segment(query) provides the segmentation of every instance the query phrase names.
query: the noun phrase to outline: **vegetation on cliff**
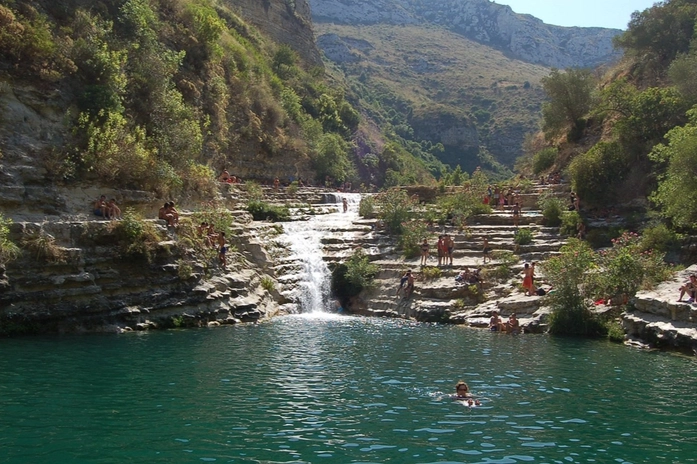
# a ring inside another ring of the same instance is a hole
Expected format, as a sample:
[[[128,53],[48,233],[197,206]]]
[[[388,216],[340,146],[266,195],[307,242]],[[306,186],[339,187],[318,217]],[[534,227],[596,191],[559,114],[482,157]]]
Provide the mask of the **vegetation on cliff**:
[[[694,231],[697,227],[697,204],[694,199],[697,156],[695,152],[697,119],[695,114],[697,74],[694,65],[697,61],[697,39],[693,36],[697,17],[697,4],[688,0],[669,0],[634,14],[626,32],[616,38],[616,45],[625,50],[625,59],[604,77],[582,70],[554,71],[542,81],[550,99],[543,109],[543,135],[529,138],[526,144],[527,156],[517,163],[522,172],[537,175],[558,171],[565,172],[585,207],[601,209],[648,197],[652,200],[649,206],[672,228],[683,231]]]
[[[44,0],[1,0],[0,5],[0,76],[7,92],[17,83],[33,85],[45,94],[60,94],[67,113],[62,143],[39,156],[52,181],[99,181],[118,187],[150,189],[164,196],[182,192],[211,193],[217,173],[224,168],[239,175],[262,179],[303,177],[307,180],[381,184],[386,180],[368,173],[411,171],[409,178],[393,174],[393,182],[424,182],[432,178],[422,163],[403,149],[372,150],[372,157],[355,157],[352,140],[362,118],[345,98],[343,89],[330,86],[320,68],[306,69],[290,47],[273,43],[242,19],[226,2],[214,0],[107,0],[95,3],[82,0],[55,2]],[[277,165],[275,173],[264,167]]]

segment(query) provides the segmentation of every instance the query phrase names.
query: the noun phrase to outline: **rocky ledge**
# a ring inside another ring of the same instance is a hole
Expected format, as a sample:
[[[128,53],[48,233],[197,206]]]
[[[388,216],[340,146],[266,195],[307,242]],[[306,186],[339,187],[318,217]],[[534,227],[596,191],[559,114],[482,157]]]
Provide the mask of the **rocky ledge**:
[[[629,338],[637,339],[652,346],[679,349],[684,350],[697,354],[697,305],[687,301],[690,295],[685,295],[682,301],[678,301],[680,287],[689,279],[689,274],[697,274],[697,265],[693,265],[677,273],[673,280],[664,282],[651,291],[641,291],[637,293],[632,303],[631,308],[622,314],[622,324]]]

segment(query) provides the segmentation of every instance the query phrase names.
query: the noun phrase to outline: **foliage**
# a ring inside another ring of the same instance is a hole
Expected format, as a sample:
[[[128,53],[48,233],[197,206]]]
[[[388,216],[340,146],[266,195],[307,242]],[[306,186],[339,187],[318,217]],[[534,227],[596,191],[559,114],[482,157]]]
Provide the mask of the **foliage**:
[[[420,255],[420,246],[424,238],[428,238],[429,235],[427,223],[417,220],[403,222],[400,227],[401,232],[398,238],[398,247],[403,251],[405,258],[412,258]]]
[[[410,219],[415,203],[408,195],[406,191],[398,188],[392,188],[375,196],[375,203],[379,212],[379,218],[383,220],[389,232],[393,234],[398,235],[402,233],[402,226]]]
[[[21,243],[22,247],[28,249],[33,256],[38,260],[39,259],[54,263],[60,263],[64,262],[66,258],[64,249],[55,243],[55,238],[49,234],[41,227],[37,232],[27,232],[22,238]]]
[[[292,181],[287,188],[287,190],[286,190],[289,195],[294,195],[298,192],[299,188],[299,182],[297,181]]]
[[[250,201],[246,207],[255,220],[260,221],[271,221],[273,222],[286,221],[290,220],[290,210],[285,206],[280,206],[274,205],[261,201]]]
[[[10,232],[9,227],[12,223],[11,219],[4,217],[0,212],[0,265],[3,265],[18,258],[21,252],[18,246],[9,239],[9,234]]]
[[[626,53],[641,62],[643,72],[647,74],[657,74],[664,70],[676,56],[689,50],[694,34],[695,17],[697,16],[697,6],[691,0],[674,0],[663,2],[658,2],[652,7],[640,12],[633,13],[626,32],[615,38],[615,45],[624,49]]]
[[[596,264],[603,272],[589,276],[588,292],[592,298],[629,298],[642,288],[649,289],[659,282],[667,279],[670,275],[670,271],[663,261],[663,254],[649,250],[641,251],[641,237],[635,233],[626,232],[618,238],[612,240],[612,248],[600,251],[597,255]]]
[[[177,262],[177,271],[178,277],[182,280],[187,280],[192,277],[193,273],[193,266],[188,260],[184,259],[178,259]]]
[[[614,321],[610,321],[605,324],[607,332],[608,339],[612,342],[619,343],[623,343],[626,337],[625,332],[622,326],[618,322]]]
[[[431,266],[426,266],[421,269],[421,273],[425,280],[433,280],[438,279],[442,277],[442,271],[439,267]]]
[[[543,105],[543,129],[546,134],[554,135],[566,127],[576,127],[581,123],[581,119],[590,110],[592,103],[592,92],[595,85],[595,81],[590,71],[582,69],[568,69],[563,73],[557,69],[553,69],[548,77],[542,78],[542,85],[550,100],[549,102]]]
[[[694,181],[697,174],[697,112],[691,111],[692,122],[684,126],[675,128],[668,133],[666,137],[668,141],[667,145],[659,145],[654,148],[650,155],[653,160],[667,165],[666,172],[659,176],[658,187],[650,199],[660,207],[662,215],[671,221],[675,226],[685,228],[697,228],[697,185]]]
[[[150,261],[158,243],[161,241],[161,237],[153,223],[146,221],[132,208],[126,208],[121,221],[117,221],[110,224],[118,242],[126,255],[137,256],[143,257]]]
[[[371,288],[374,284],[374,279],[378,275],[380,268],[376,265],[371,263],[368,257],[363,250],[359,248],[348,258],[346,262],[338,265],[333,269],[331,285],[332,291],[339,299],[345,300],[357,295],[365,289]]]
[[[641,231],[641,240],[638,248],[642,251],[652,250],[664,253],[678,248],[680,243],[680,236],[675,232],[671,230],[664,224],[660,223],[661,224],[652,225],[645,228]]]
[[[248,196],[251,201],[260,201],[263,199],[264,195],[262,187],[258,183],[254,181],[249,181],[244,184],[244,186]]]
[[[582,294],[584,279],[589,272],[595,271],[594,253],[586,243],[571,238],[568,243],[560,250],[560,254],[552,257],[541,264],[545,275],[554,289],[549,295],[550,305],[552,309],[549,326],[549,332],[556,334],[596,336],[603,334],[604,330],[601,322],[591,313]]]
[[[613,204],[617,202],[616,190],[618,185],[628,171],[628,156],[619,142],[600,142],[591,148],[588,152],[575,158],[569,167],[572,179],[573,188],[586,205],[603,206],[609,204]]]
[[[578,227],[583,221],[578,211],[563,211],[561,218],[561,222],[560,233],[567,236],[576,236],[578,232]]]
[[[266,276],[262,276],[261,281],[261,285],[263,289],[269,292],[273,291],[275,287],[275,283],[273,279],[271,277],[264,275]]]
[[[505,280],[513,276],[512,268],[520,259],[517,255],[510,251],[506,250],[495,250],[492,254],[492,259],[498,263],[495,268],[487,268],[482,272],[486,271],[486,279],[492,279]]]
[[[542,211],[543,218],[543,222],[546,226],[553,227],[558,227],[561,223],[561,218],[565,208],[563,201],[558,197],[551,195],[542,195],[538,202],[539,206]]]
[[[532,165],[533,172],[536,176],[547,170],[553,166],[556,160],[558,154],[558,150],[553,147],[548,147],[538,152],[533,156]]]
[[[359,215],[364,218],[373,218],[375,211],[375,201],[373,196],[365,196],[364,194],[361,198],[359,205]]]
[[[514,242],[518,245],[527,245],[533,242],[533,233],[531,229],[525,228],[519,228],[514,238]]]

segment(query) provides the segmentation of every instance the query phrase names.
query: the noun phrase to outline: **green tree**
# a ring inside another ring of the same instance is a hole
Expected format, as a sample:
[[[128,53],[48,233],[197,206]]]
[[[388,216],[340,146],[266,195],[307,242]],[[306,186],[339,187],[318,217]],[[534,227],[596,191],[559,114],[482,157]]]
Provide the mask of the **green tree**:
[[[662,73],[678,54],[688,52],[694,34],[697,5],[693,0],[670,0],[658,2],[652,7],[640,12],[633,13],[627,29],[624,33],[616,37],[614,41],[616,46],[624,49],[627,54],[635,58],[642,68],[648,72]]]
[[[543,129],[547,135],[556,135],[563,129],[568,127],[577,128],[582,123],[581,119],[588,113],[592,103],[592,94],[595,84],[595,80],[589,70],[583,69],[568,69],[563,73],[557,69],[553,69],[549,76],[542,78],[542,85],[550,100],[549,102],[543,105]]]
[[[651,159],[660,163],[664,163],[667,167],[664,173],[660,175],[657,188],[651,196],[651,200],[658,206],[662,215],[671,220],[674,226],[693,229],[697,228],[697,176],[697,111],[691,109],[690,114],[691,122],[684,126],[673,128],[666,136],[667,144],[657,145],[650,154]]]
[[[620,142],[615,141],[611,142],[601,142],[592,147],[589,151],[576,157],[569,166],[573,187],[584,203],[591,205],[601,205],[615,202],[617,186],[621,184],[628,170],[628,157]]]

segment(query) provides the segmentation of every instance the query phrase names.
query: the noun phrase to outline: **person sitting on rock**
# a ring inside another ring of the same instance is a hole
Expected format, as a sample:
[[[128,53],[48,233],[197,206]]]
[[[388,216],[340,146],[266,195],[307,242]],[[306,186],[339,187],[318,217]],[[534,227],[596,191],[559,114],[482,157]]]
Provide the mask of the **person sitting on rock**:
[[[102,217],[107,219],[107,204],[105,195],[101,195],[94,203],[93,211],[94,215]]]
[[[511,313],[507,322],[505,325],[505,329],[507,333],[516,334],[520,333],[521,329],[520,324],[515,313]]]
[[[178,222],[178,214],[174,206],[174,202],[166,202],[163,207],[159,210],[158,214],[158,218],[166,221],[168,227],[175,227]]]
[[[689,293],[689,299],[686,301],[689,303],[693,303],[697,295],[697,275],[691,274],[688,281],[680,287],[680,295],[678,301],[683,301],[683,296],[687,293]]]
[[[499,316],[497,311],[493,311],[489,324],[489,330],[493,332],[498,331],[502,331],[503,329],[503,324],[501,319]]]
[[[117,201],[113,198],[108,201],[108,202],[106,206],[106,216],[111,219],[121,219],[121,209],[117,206],[116,202]]]
[[[227,170],[224,170],[218,179],[220,182],[229,183],[233,183],[233,179],[232,178]]]

